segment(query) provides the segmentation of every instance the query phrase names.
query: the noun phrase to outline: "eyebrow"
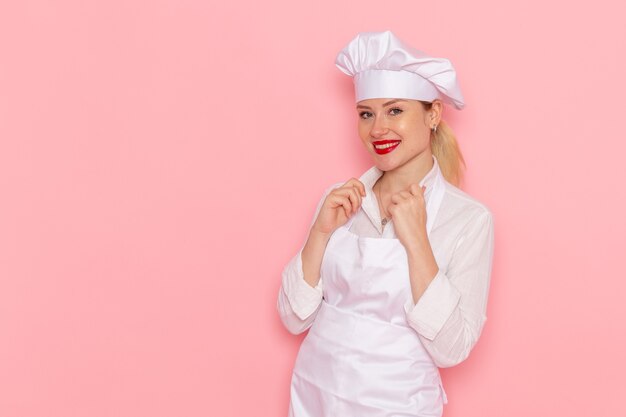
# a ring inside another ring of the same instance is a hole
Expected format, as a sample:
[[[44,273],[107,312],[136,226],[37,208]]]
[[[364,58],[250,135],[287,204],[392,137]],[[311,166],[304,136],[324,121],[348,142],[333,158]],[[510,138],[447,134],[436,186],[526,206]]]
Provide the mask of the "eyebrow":
[[[394,99],[383,104],[383,108],[384,107],[388,106],[397,102],[406,102],[406,100],[400,99]],[[372,109],[368,106],[362,105],[357,105],[357,109],[363,108],[364,109]]]

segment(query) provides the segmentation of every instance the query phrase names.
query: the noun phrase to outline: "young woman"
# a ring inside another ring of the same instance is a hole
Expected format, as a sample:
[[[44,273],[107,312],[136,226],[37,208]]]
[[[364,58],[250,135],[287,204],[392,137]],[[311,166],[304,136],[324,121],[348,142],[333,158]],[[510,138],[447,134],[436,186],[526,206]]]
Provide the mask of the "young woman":
[[[282,321],[290,332],[297,334],[309,329],[298,354],[292,377],[290,417],[440,416],[446,400],[438,369],[455,365],[464,360],[477,341],[486,319],[486,307],[493,251],[493,225],[491,211],[458,188],[463,160],[453,135],[442,119],[444,102],[461,109],[464,104],[453,67],[448,60],[429,56],[405,45],[390,32],[360,34],[339,53],[336,63],[341,70],[354,78],[359,135],[375,165],[361,176],[330,187],[319,202],[306,244],[284,269],[278,300],[278,308]]]

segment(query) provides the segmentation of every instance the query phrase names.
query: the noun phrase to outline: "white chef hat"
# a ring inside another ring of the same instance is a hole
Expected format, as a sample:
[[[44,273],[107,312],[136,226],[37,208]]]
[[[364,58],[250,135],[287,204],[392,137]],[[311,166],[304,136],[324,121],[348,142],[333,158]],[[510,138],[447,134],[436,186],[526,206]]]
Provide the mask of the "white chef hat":
[[[335,63],[342,72],[353,77],[357,102],[371,98],[403,98],[431,102],[437,98],[460,109],[464,107],[464,100],[458,84],[455,69],[448,59],[431,57],[423,52],[405,45],[390,31],[383,32],[366,32],[358,34],[338,55]]]

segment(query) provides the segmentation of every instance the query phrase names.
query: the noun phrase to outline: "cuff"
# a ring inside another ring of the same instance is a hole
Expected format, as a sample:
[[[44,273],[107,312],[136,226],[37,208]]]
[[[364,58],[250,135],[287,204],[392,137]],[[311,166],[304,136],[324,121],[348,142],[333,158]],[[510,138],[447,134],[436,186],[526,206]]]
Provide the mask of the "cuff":
[[[323,291],[322,278],[314,288],[305,281],[302,266],[301,251],[287,264],[283,272],[283,286],[293,312],[303,321],[312,314],[318,307],[322,299]]]
[[[459,302],[461,294],[450,282],[446,275],[440,269],[416,304],[413,303],[411,296],[404,307],[407,315],[407,320],[410,326],[416,330],[422,336],[429,340],[433,340],[442,328],[457,306]]]

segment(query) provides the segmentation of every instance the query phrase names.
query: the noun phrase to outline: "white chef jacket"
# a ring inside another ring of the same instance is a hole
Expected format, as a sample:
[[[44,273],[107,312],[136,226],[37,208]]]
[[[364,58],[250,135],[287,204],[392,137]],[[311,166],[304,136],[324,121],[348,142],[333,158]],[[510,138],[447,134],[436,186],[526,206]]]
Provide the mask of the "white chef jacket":
[[[448,367],[458,364],[466,358],[478,339],[486,320],[486,309],[493,253],[493,215],[486,206],[445,180],[445,193],[429,239],[439,270],[417,303],[413,303],[412,294],[408,291],[405,307],[407,322],[417,333],[422,343],[438,367]],[[305,281],[302,268],[301,249],[285,267],[282,273],[282,283],[278,298],[277,306],[282,322],[291,333],[298,334],[311,327],[322,301],[324,276],[320,277],[318,285],[314,288]],[[396,238],[392,221],[382,228],[378,202],[372,188],[383,172],[374,166],[367,171],[359,178],[365,187],[366,195],[363,199],[361,209],[354,214],[351,232],[364,237]],[[433,182],[439,169],[437,159],[433,156],[433,167],[419,183],[426,186],[425,199],[427,203],[431,193]],[[327,189],[317,206],[314,221],[328,193],[346,182],[335,183]]]

